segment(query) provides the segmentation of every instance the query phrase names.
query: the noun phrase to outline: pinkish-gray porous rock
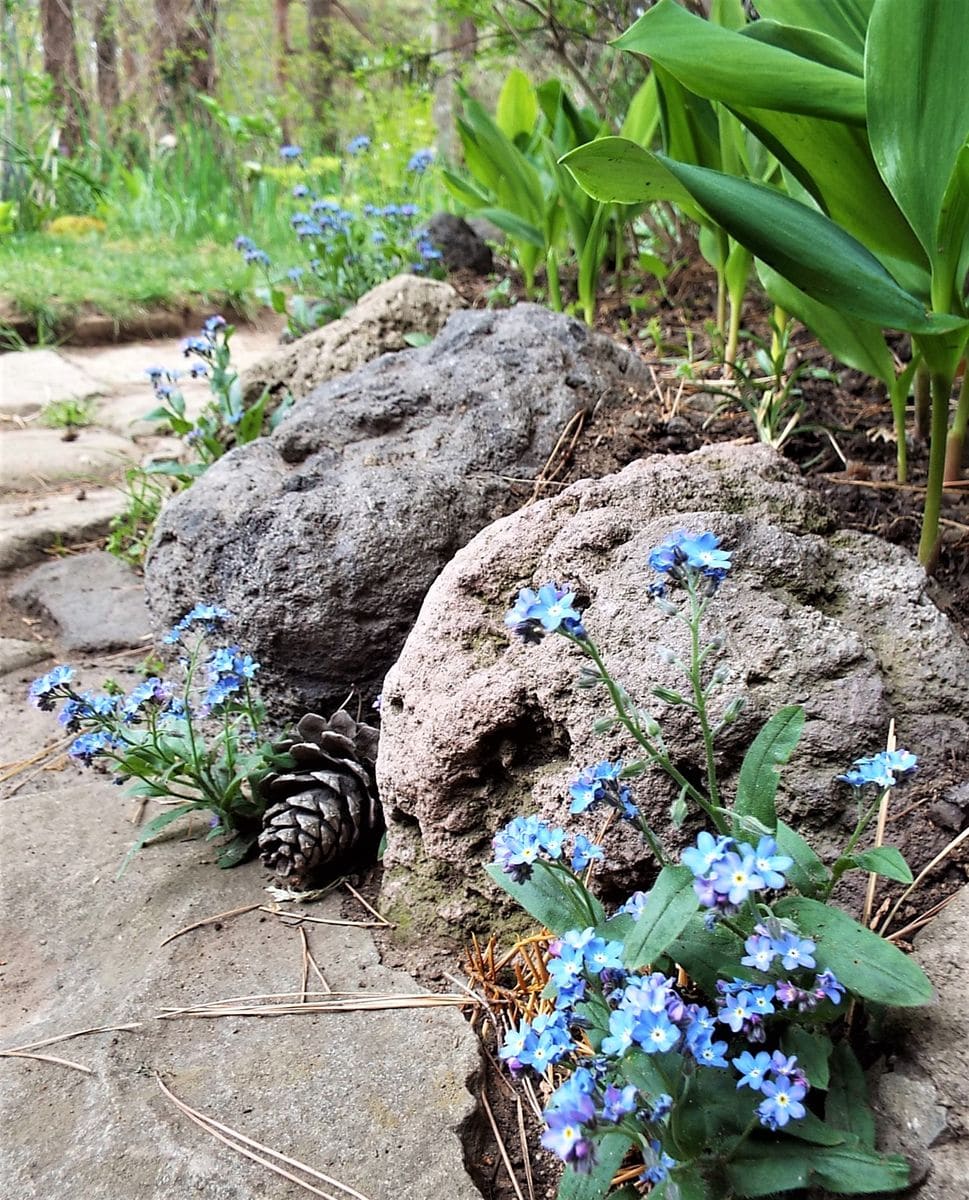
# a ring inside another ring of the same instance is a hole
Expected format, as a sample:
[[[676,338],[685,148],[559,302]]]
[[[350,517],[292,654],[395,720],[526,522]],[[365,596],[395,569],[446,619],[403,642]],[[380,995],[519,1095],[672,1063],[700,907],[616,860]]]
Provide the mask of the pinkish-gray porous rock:
[[[244,372],[243,385],[247,399],[255,400],[265,389],[280,399],[287,391],[298,401],[316,387],[340,374],[354,370],[385,353],[403,350],[408,346],[407,334],[435,336],[449,316],[463,304],[458,294],[448,283],[402,273],[381,283],[367,293],[342,317],[275,350]]]
[[[912,1181],[920,1184],[912,1200],[965,1200],[969,1186],[969,1101],[965,1084],[969,1073],[969,1044],[965,1038],[969,1013],[969,888],[963,888],[937,917],[916,937],[914,955],[936,988],[936,1001],[930,1008],[894,1012],[884,1041],[894,1049],[889,1058],[879,1064],[871,1079],[879,1146],[884,1150],[903,1153],[912,1163]]]
[[[683,687],[682,678],[656,652],[664,645],[686,656],[686,630],[647,601],[649,550],[676,528],[713,529],[733,552],[733,570],[711,607],[707,633],[725,635],[730,676],[714,707],[743,692],[749,705],[718,743],[720,764],[729,795],[743,752],[762,723],[783,704],[803,704],[807,720],[798,753],[782,777],[780,814],[839,841],[850,798],[833,777],[859,755],[882,748],[890,717],[895,717],[900,743],[916,750],[966,742],[964,688],[969,650],[927,593],[924,572],[908,553],[875,537],[836,530],[821,502],[801,481],[796,468],[767,448],[718,444],[684,457],[654,456],[603,480],[586,480],[491,525],[455,556],[430,590],[403,651],[384,684],[378,778],[389,825],[384,904],[406,903],[414,879],[434,879],[433,893],[456,925],[484,910],[494,897],[480,867],[496,829],[518,813],[539,811],[545,818],[594,835],[600,816],[568,819],[568,784],[582,768],[604,758],[635,757],[633,744],[619,734],[592,735],[592,723],[609,711],[605,694],[573,687],[583,658],[566,640],[551,636],[535,647],[508,640],[502,618],[520,588],[554,580],[574,588],[585,608],[585,622],[616,678],[661,721],[672,758],[685,770],[703,762],[698,736],[686,712],[650,698],[652,686]],[[648,878],[649,864],[639,839],[618,824],[605,837],[608,866],[598,877],[605,889],[628,892]],[[652,771],[634,784],[634,796],[656,827],[667,833],[673,792],[664,777]]]

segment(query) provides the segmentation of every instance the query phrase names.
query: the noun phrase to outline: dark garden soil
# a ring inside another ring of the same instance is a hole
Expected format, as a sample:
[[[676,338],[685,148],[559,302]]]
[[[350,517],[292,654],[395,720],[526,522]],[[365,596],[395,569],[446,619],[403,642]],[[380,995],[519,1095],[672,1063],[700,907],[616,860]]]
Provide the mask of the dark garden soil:
[[[667,281],[667,297],[605,296],[595,326],[650,363],[655,386],[650,395],[630,394],[628,402],[587,416],[579,432],[568,430],[560,453],[549,462],[540,486],[522,489],[522,502],[552,494],[580,478],[606,475],[647,454],[687,453],[713,441],[757,440],[752,421],[739,402],[722,402],[710,389],[726,389],[711,336],[715,283],[701,262]],[[917,440],[909,449],[909,485],[897,485],[891,414],[881,388],[860,373],[840,367],[801,328],[793,339],[788,365],[803,364],[798,381],[804,405],[799,431],[782,449],[824,499],[841,527],[878,535],[917,553],[927,462],[926,446]],[[933,760],[892,797],[885,840],[899,846],[916,875],[969,824],[969,789],[956,790],[965,777],[966,746],[933,746]],[[933,599],[969,639],[969,486],[947,492],[943,513],[942,543],[929,586]],[[925,920],[969,881],[969,843],[964,843],[933,869],[891,921],[903,948]],[[405,949],[386,937],[382,949],[384,959],[409,970],[432,989],[453,990],[452,976],[462,976],[463,948],[452,940]],[[520,1185],[527,1195],[516,1096],[493,1060],[495,1037],[489,1034],[484,1041],[490,1051],[482,1082]],[[486,1124],[483,1137],[468,1146],[469,1163],[488,1200],[511,1200],[516,1194]],[[560,1169],[538,1143],[540,1126],[523,1103],[535,1197],[554,1196]],[[471,306],[485,307],[492,284],[469,275],[451,279]],[[765,341],[769,336],[766,310],[752,302],[744,311],[744,325]],[[879,926],[903,888],[891,884],[877,891],[873,911]],[[864,881],[854,890],[846,888],[835,897],[858,916],[863,902]],[[379,868],[368,882],[372,895],[379,891]],[[754,341],[741,344],[740,358],[753,353]],[[682,363],[695,363],[692,379]],[[513,279],[512,294],[524,298]]]

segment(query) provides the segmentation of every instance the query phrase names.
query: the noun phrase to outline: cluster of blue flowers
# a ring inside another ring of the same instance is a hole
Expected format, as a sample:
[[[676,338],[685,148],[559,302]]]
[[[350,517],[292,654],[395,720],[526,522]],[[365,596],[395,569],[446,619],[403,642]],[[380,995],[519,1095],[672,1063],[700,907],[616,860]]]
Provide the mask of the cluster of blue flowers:
[[[186,634],[196,626],[200,626],[206,634],[212,634],[220,630],[225,622],[231,619],[231,613],[222,606],[198,603],[187,613],[163,636],[164,644],[173,645],[180,643]]]
[[[731,552],[720,549],[720,538],[708,531],[696,534],[680,530],[672,534],[650,552],[649,563],[652,569],[663,577],[662,581],[651,586],[650,594],[658,599],[664,597],[669,588],[692,586],[699,588],[707,595],[712,595],[726,577],[731,567]]]
[[[370,148],[371,144],[371,138],[363,133],[354,137],[347,145],[346,149],[349,154],[355,156],[361,154]]]
[[[514,606],[505,616],[505,624],[513,633],[529,643],[540,641],[545,634],[560,631],[579,638],[586,637],[580,613],[574,606],[575,593],[553,583],[547,583],[535,591],[526,587],[520,591]]]
[[[738,912],[751,895],[766,890],[781,890],[786,884],[784,874],[793,864],[793,858],[779,853],[776,841],[770,837],[761,838],[756,848],[746,843],[739,843],[727,836],[715,836],[705,831],[700,833],[696,845],[683,851],[680,859],[694,874],[694,888],[701,904],[718,915],[730,915]]]
[[[621,781],[623,764],[620,760],[615,762],[604,761],[585,769],[570,786],[571,805],[569,810],[573,814],[582,813],[596,804],[602,803],[614,807],[626,820],[635,820],[640,814],[632,800],[629,787]]]
[[[890,751],[885,751],[870,757],[861,758],[855,761],[852,768],[837,778],[855,788],[863,788],[871,784],[882,790],[895,786],[898,781],[897,776],[905,774],[917,767],[917,756],[903,749]]]
[[[595,1131],[630,1115],[645,1129],[648,1152],[643,1182],[660,1182],[676,1164],[662,1149],[662,1124],[673,1106],[669,1095],[649,1097],[623,1080],[618,1064],[634,1050],[650,1055],[676,1053],[705,1068],[737,1071],[736,1088],[762,1093],[756,1116],[764,1127],[775,1130],[804,1115],[808,1082],[795,1057],[755,1048],[766,1040],[765,1019],[776,1012],[775,997],[787,1005],[808,994],[815,1005],[824,997],[838,1004],[844,991],[830,973],[822,973],[809,991],[791,984],[758,986],[746,980],[720,981],[717,1009],[684,999],[673,979],[659,972],[639,974],[625,971],[623,941],[604,939],[591,928],[567,932],[549,945],[548,968],[553,1009],[514,1026],[507,1033],[498,1054],[513,1073],[529,1070],[544,1076],[550,1067],[571,1063],[574,1071],[552,1096],[545,1111],[544,1145],[581,1172],[595,1165]],[[748,958],[762,962],[760,941],[765,939],[772,945],[767,968],[775,958],[798,969],[812,965],[813,943],[784,931],[759,927],[747,943]],[[609,1007],[608,1032],[594,1052],[582,1034],[588,1023],[575,1006],[590,1001],[592,988]],[[740,1035],[755,1049],[738,1048],[731,1055],[731,1038]]]
[[[432,164],[434,160],[434,150],[429,148],[419,150],[414,153],[409,160],[406,168],[408,172],[419,174],[424,174]]]
[[[206,715],[219,711],[230,697],[244,689],[248,680],[253,680],[260,666],[247,654],[243,654],[239,646],[234,645],[213,650],[206,661],[206,668],[211,685],[205,693],[202,700],[202,714]]]
[[[523,882],[531,877],[535,863],[541,860],[556,862],[562,859],[565,852],[566,833],[564,829],[550,827],[535,816],[515,818],[496,834],[493,840],[495,862],[517,882]],[[591,862],[603,859],[603,849],[581,834],[573,836],[570,866],[574,873],[582,872]]]

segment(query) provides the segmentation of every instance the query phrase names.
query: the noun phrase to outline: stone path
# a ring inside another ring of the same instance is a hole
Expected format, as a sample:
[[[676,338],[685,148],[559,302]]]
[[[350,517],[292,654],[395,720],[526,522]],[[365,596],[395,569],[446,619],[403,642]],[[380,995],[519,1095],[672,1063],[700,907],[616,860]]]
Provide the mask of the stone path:
[[[28,682],[57,661],[71,661],[85,686],[97,687],[109,674],[129,688],[149,642],[138,582],[96,553],[55,559],[19,580],[9,574],[38,561],[55,541],[86,542],[104,533],[121,497],[112,488],[125,464],[155,447],[132,421],[152,405],[143,367],[178,363],[177,341],[95,350],[40,351],[0,356],[0,417],[3,421],[0,583],[40,616],[6,608],[0,644],[0,728],[4,730],[0,792],[0,1050],[91,1027],[137,1023],[134,1030],[99,1033],[53,1045],[46,1052],[86,1067],[90,1073],[30,1058],[0,1057],[1,1192],[21,1200],[42,1200],[69,1191],[88,1200],[157,1200],[202,1195],[218,1200],[288,1200],[307,1193],[215,1141],[181,1114],[159,1088],[159,1078],[179,1098],[208,1115],[333,1177],[372,1200],[477,1200],[480,1196],[465,1168],[461,1129],[474,1121],[478,1042],[456,1008],[408,1008],[285,1016],[162,1019],[162,1009],[223,998],[300,991],[304,939],[295,919],[253,909],[163,942],[186,925],[228,910],[272,903],[258,863],[220,872],[198,821],[142,852],[119,880],[117,871],[134,837],[133,805],[105,776],[81,771],[53,750],[61,732],[53,719],[24,703]],[[311,917],[301,928],[330,988],[356,996],[421,992],[412,977],[383,966],[366,925],[343,924],[340,895],[318,904],[294,906]],[[67,443],[35,422],[43,403],[97,394],[99,425]],[[243,366],[271,348],[275,335],[239,331],[235,359]],[[362,907],[351,919],[369,920]]]

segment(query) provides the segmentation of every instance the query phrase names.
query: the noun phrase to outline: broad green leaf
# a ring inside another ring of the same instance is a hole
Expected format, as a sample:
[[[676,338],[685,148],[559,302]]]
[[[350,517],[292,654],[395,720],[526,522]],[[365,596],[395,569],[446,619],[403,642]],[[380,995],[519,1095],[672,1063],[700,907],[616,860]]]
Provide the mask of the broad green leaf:
[[[932,986],[919,965],[891,943],[865,928],[841,910],[805,897],[785,896],[773,905],[777,916],[791,919],[803,935],[817,940],[815,957],[819,970],[830,970],[848,990],[863,998],[888,1005],[903,1007],[917,1006],[928,1003],[933,997]]]
[[[662,1094],[671,1094],[676,1091],[683,1069],[683,1057],[674,1052],[647,1054],[641,1050],[634,1049],[623,1056],[619,1061],[619,1068],[627,1081],[634,1084],[650,1101],[654,1101]]]
[[[801,1141],[820,1146],[842,1146],[855,1143],[855,1139],[845,1131],[836,1129],[822,1121],[809,1111],[804,1117],[791,1121],[785,1129],[787,1135]]]
[[[786,1139],[765,1140],[750,1138],[727,1165],[727,1178],[739,1197],[758,1197],[815,1185],[828,1188],[840,1195],[863,1195],[904,1189],[908,1182],[908,1164],[899,1156],[883,1156],[857,1145],[817,1146]]]
[[[844,315],[833,308],[812,299],[765,263],[758,260],[755,265],[759,279],[770,299],[804,324],[835,358],[846,365],[880,380],[890,386],[895,376],[893,357],[882,332],[877,325]]]
[[[661,121],[655,76],[651,72],[632,98],[620,129],[620,136],[633,141],[646,149],[652,148]]]
[[[830,1061],[832,1076],[825,1103],[825,1118],[828,1123],[852,1134],[867,1148],[873,1149],[875,1145],[875,1120],[870,1106],[867,1084],[864,1073],[856,1057],[847,1042],[840,1042],[834,1047]]]
[[[763,18],[827,34],[860,54],[864,51],[867,29],[874,0],[824,0],[823,4],[815,0],[758,0],[757,9]]]
[[[793,704],[784,708],[770,718],[749,748],[744,758],[739,775],[735,809],[739,816],[752,816],[772,831],[777,825],[775,801],[780,775],[779,767],[789,761],[797,746],[804,724],[804,709]]]
[[[474,209],[490,203],[491,198],[488,193],[471,181],[444,168],[441,177],[446,187],[456,199]]]
[[[671,1171],[670,1179],[676,1184],[678,1200],[710,1200],[711,1194],[706,1181],[698,1167],[688,1165]]]
[[[852,854],[848,860],[850,865],[903,884],[913,883],[913,875],[901,852],[895,847],[883,846]]]
[[[625,138],[600,138],[567,154],[561,160],[584,190],[599,201],[635,204],[664,200],[674,202],[689,216],[698,215],[698,209],[689,191],[660,163],[655,154]]]
[[[900,287],[868,249],[830,219],[771,188],[656,155],[660,162],[683,184],[714,221],[722,226],[737,240],[812,297],[849,314],[885,327],[936,335],[965,324],[952,318],[929,314],[919,300]]]
[[[879,170],[933,263],[940,257],[937,236],[941,207],[956,159],[969,137],[969,88],[966,84],[965,50],[969,40],[969,6],[961,0],[919,0],[875,0],[868,29],[865,76],[869,137]]]
[[[604,921],[605,914],[599,901],[568,875],[539,862],[534,865],[531,877],[523,883],[516,882],[496,864],[488,864],[485,869],[491,879],[516,900],[529,915],[554,934],[560,935],[572,929],[598,925]],[[588,911],[583,902],[584,895],[592,911]]]
[[[487,219],[513,237],[539,249],[545,249],[545,240],[540,229],[518,215],[505,209],[491,206],[485,206],[479,210],[479,214]]]
[[[682,932],[693,915],[697,912],[698,902],[693,886],[693,874],[685,867],[666,866],[661,871],[649,893],[643,908],[625,940],[624,961],[628,970],[635,970],[650,964],[666,952],[672,943]]]
[[[496,110],[496,123],[501,130],[510,140],[515,141],[520,135],[526,139],[531,135],[538,117],[539,107],[535,91],[527,75],[518,68],[513,68],[506,78],[498,98]]]
[[[565,1168],[557,1194],[558,1200],[603,1200],[609,1193],[612,1181],[632,1141],[625,1133],[609,1132],[597,1144],[597,1164],[589,1174],[580,1174],[570,1167]]]
[[[863,78],[864,58],[861,48],[850,46],[824,33],[806,28],[788,25],[765,19],[754,22],[744,31],[748,37],[788,51],[797,56]]]
[[[253,850],[259,835],[255,834],[238,834],[229,841],[222,849],[217,859],[217,864],[220,868],[227,869],[233,868],[243,862]]]
[[[787,873],[788,883],[804,896],[812,897],[816,895],[820,887],[825,886],[830,878],[830,873],[824,864],[805,839],[786,823],[779,820],[776,827],[775,838],[781,853],[794,859],[794,865]]]
[[[666,154],[678,160],[716,169],[725,169],[721,156],[719,124],[716,109],[710,101],[690,91],[673,75],[655,63],[651,74],[656,78],[661,121],[663,148]]]
[[[883,260],[887,267],[896,260],[912,264],[910,269],[928,297],[928,262],[918,240],[881,177],[873,159],[865,130],[851,125],[762,108],[749,108],[728,100],[730,106],[751,131],[788,170],[827,215]],[[895,276],[909,289],[916,285],[907,277]]]
[[[690,1078],[689,1087],[685,1095],[678,1098],[670,1117],[670,1127],[679,1153],[674,1152],[674,1156],[689,1160],[706,1150],[719,1148],[724,1141],[742,1133],[752,1117],[760,1097],[748,1089],[737,1090],[736,1077],[732,1071],[699,1067]]]
[[[755,973],[740,965],[740,959],[744,954],[743,940],[735,933],[722,924],[717,924],[712,931],[705,928],[703,914],[698,912],[689,921],[681,934],[668,948],[668,956],[682,967],[701,989],[712,995],[716,994],[717,979],[748,978]]]
[[[831,1039],[825,1034],[813,1032],[797,1025],[789,1025],[782,1034],[781,1045],[786,1055],[796,1055],[799,1065],[804,1069],[811,1087],[827,1089],[830,1078],[829,1059],[833,1049]]]
[[[645,55],[679,78],[690,90],[711,100],[733,95],[738,104],[802,113],[863,125],[865,120],[864,83],[854,75],[819,64],[691,15],[673,0],[661,0],[612,44],[623,49]]]
[[[965,290],[966,276],[969,271],[969,141],[959,152],[942,201],[937,234],[938,256],[936,262],[936,290],[940,297],[948,297],[949,310],[956,311]]]

